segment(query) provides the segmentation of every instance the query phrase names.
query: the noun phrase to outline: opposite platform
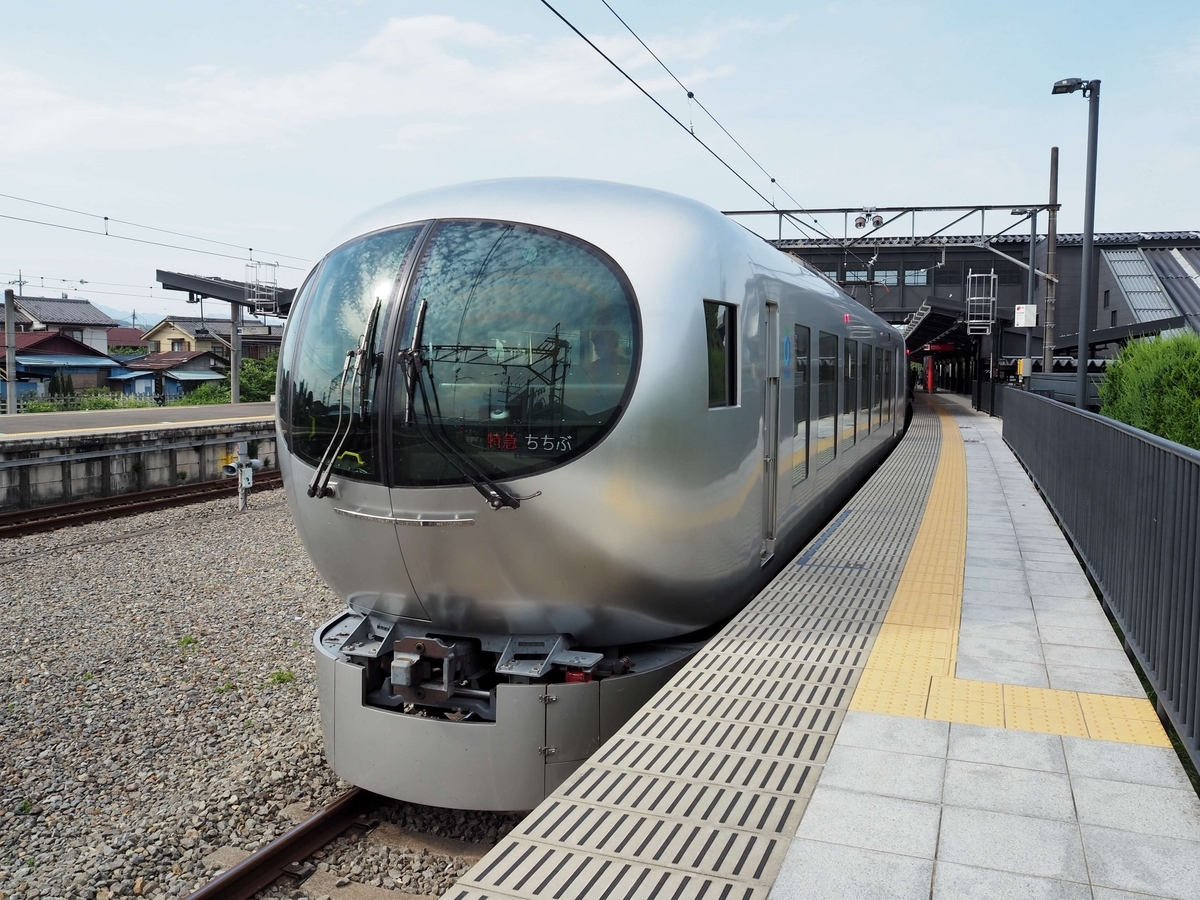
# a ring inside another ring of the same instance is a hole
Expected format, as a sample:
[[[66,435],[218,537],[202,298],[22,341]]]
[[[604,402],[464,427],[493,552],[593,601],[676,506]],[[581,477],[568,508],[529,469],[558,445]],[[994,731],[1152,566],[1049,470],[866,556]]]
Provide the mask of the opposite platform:
[[[273,420],[275,413],[275,403],[262,403],[220,404],[197,406],[172,406],[123,409],[0,415],[0,438],[88,434],[133,431],[166,426],[208,425]]]

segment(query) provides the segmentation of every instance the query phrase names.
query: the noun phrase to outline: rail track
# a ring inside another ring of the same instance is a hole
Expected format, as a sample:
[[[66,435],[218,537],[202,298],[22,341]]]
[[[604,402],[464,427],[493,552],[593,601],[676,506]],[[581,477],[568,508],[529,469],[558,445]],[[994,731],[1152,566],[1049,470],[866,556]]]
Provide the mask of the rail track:
[[[297,867],[300,862],[354,826],[365,824],[364,816],[381,803],[384,798],[359,788],[353,788],[315,814],[188,896],[187,900],[246,900],[281,877],[293,873],[299,874]]]
[[[237,494],[236,479],[222,479],[99,498],[18,510],[0,514],[0,538],[10,537],[131,514],[148,511]],[[277,470],[257,473],[255,481],[255,490],[269,489],[283,485],[281,475]]]

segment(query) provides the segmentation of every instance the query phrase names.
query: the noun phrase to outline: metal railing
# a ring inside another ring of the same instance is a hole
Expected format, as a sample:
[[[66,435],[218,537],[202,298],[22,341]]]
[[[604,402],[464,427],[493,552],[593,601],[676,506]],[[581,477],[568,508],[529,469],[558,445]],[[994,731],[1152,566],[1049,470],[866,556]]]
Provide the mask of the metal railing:
[[[1112,420],[1029,393],[1009,389],[1005,397],[1004,439],[1029,471],[1101,592],[1104,602],[1124,633],[1127,649],[1135,657],[1157,693],[1159,714],[1170,720],[1194,763],[1200,768],[1200,452]]]

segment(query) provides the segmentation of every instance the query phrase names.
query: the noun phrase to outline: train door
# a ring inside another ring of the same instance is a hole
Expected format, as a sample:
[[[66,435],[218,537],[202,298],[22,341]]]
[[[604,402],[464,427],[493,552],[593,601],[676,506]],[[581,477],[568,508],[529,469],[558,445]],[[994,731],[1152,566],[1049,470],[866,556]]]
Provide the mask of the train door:
[[[773,556],[776,535],[778,508],[778,463],[780,439],[780,425],[779,412],[780,402],[781,350],[779,335],[779,306],[773,301],[767,301],[765,310],[766,324],[764,338],[765,369],[763,431],[763,511],[762,532],[763,538],[760,556],[763,564]]]

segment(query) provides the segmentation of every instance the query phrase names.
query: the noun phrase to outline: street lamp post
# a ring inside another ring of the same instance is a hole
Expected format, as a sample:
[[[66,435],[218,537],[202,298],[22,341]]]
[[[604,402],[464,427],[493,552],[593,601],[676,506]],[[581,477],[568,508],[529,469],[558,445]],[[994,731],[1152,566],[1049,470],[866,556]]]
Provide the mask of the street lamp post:
[[[1094,289],[1093,275],[1094,214],[1096,182],[1096,169],[1100,80],[1086,81],[1076,78],[1057,81],[1052,88],[1052,94],[1068,94],[1080,89],[1089,101],[1088,141],[1082,255],[1081,289],[1079,313],[1076,396],[1076,408],[1086,409],[1088,381],[1087,372],[1092,305]]]

